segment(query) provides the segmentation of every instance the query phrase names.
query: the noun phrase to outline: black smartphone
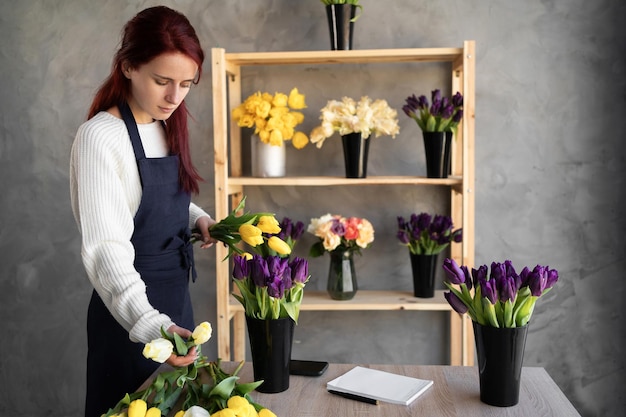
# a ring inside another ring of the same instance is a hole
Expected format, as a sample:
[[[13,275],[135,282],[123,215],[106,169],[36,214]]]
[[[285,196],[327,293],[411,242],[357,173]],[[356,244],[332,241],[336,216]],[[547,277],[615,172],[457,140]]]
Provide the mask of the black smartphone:
[[[322,361],[298,360],[290,360],[290,375],[313,376],[319,376],[323,374],[329,366],[328,362]]]

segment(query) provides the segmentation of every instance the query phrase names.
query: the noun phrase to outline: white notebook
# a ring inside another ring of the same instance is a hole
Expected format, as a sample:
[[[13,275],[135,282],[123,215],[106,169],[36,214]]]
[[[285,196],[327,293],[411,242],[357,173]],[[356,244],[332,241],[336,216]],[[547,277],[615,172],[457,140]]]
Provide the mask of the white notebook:
[[[368,368],[357,366],[356,367],[342,375],[327,383],[327,389],[360,396],[396,404],[409,405],[433,384],[433,380],[425,380]]]

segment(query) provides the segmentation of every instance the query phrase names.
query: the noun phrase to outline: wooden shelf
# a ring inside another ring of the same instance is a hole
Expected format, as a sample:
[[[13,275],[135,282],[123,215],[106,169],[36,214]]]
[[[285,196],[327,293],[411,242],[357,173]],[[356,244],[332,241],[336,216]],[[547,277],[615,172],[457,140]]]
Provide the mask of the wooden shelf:
[[[435,297],[431,298],[415,298],[411,292],[403,291],[383,291],[359,290],[353,299],[340,301],[331,299],[327,292],[315,291],[306,291],[301,307],[301,311],[365,311],[369,310],[388,311],[402,310],[421,311],[452,311],[450,306],[443,296],[444,290],[439,290],[435,292]],[[231,296],[230,307],[232,312],[244,312],[243,306]]]
[[[332,51],[310,51],[227,53],[223,48],[212,48],[212,83],[213,99],[215,175],[215,218],[225,218],[243,197],[245,187],[286,186],[314,187],[327,186],[405,186],[450,187],[450,214],[456,227],[463,227],[463,242],[450,248],[450,256],[460,264],[474,265],[474,156],[475,72],[474,41],[464,41],[462,48],[427,48]],[[423,62],[450,62],[451,89],[464,95],[464,114],[453,145],[450,178],[440,179],[412,176],[371,176],[361,179],[321,176],[304,176],[273,178],[243,177],[241,130],[230,116],[233,109],[242,102],[241,67],[256,66],[403,63],[421,63]],[[455,365],[472,365],[474,360],[471,321],[453,311],[443,297],[443,291],[438,291],[433,299],[417,299],[410,292],[394,291],[369,291],[359,290],[353,300],[334,301],[324,292],[306,291],[301,309],[305,311],[331,311],[406,310],[439,311],[448,313],[450,318],[450,364]],[[218,355],[225,360],[241,360],[245,358],[245,319],[243,307],[232,297],[229,262],[216,262],[217,327]],[[227,253],[223,245],[216,245],[216,259],[223,259]]]

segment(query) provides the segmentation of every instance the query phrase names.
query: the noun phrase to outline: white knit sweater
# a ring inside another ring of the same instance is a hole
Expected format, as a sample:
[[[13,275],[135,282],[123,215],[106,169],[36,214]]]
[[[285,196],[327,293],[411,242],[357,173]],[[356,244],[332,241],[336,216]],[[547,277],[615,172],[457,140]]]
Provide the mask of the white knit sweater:
[[[72,208],[82,239],[82,259],[89,279],[109,310],[118,322],[127,330],[132,341],[146,343],[160,336],[161,325],[166,329],[174,323],[169,317],[153,308],[147,299],[145,285],[134,266],[134,249],[130,240],[134,230],[134,218],[141,200],[142,192],[136,160],[126,126],[122,120],[106,112],[101,112],[79,127],[71,152],[70,179]],[[164,133],[159,121],[151,124],[138,126],[147,157],[163,157],[166,150]],[[197,218],[209,215],[191,202],[189,209],[190,228],[194,228]]]

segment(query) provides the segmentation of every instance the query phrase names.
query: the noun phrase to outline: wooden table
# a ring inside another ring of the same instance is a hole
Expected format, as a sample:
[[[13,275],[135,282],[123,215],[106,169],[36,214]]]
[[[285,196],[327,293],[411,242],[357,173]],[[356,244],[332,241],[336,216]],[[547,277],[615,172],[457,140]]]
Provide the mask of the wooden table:
[[[433,385],[409,406],[390,404],[381,402],[376,406],[332,395],[326,391],[326,383],[353,368],[354,364],[331,364],[326,372],[320,377],[291,376],[289,389],[283,393],[273,394],[251,393],[252,399],[270,409],[279,417],[323,417],[330,416],[353,417],[373,417],[377,416],[392,417],[418,416],[425,417],[461,417],[516,416],[525,417],[550,416],[567,417],[580,415],[544,369],[537,367],[523,367],[519,402],[516,406],[503,408],[486,405],[480,401],[478,372],[476,367],[446,366],[386,365],[360,365],[390,372],[434,381]],[[253,382],[252,364],[248,361],[239,373],[241,382]],[[233,371],[236,364],[226,362],[222,367],[227,371]]]

